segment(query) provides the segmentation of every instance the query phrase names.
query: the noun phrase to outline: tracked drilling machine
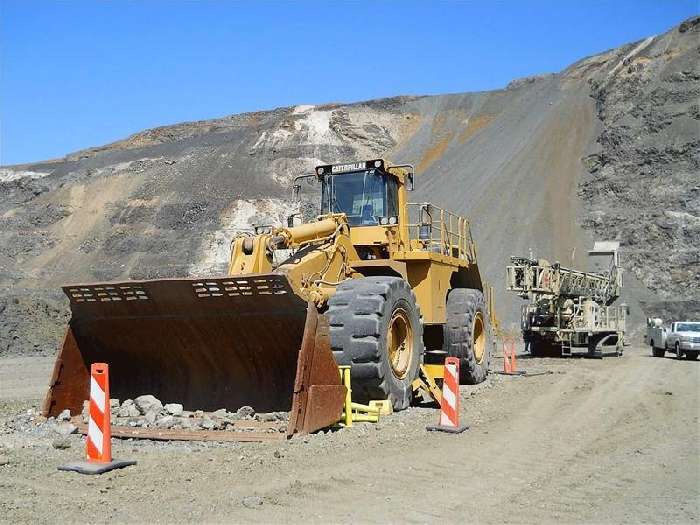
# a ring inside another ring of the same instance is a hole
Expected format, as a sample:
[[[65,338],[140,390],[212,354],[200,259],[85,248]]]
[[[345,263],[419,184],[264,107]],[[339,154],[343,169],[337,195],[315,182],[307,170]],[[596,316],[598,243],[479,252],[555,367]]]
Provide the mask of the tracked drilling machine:
[[[616,355],[622,355],[627,311],[627,305],[612,306],[619,296],[623,284],[618,252],[619,242],[596,242],[589,256],[608,258],[608,268],[602,272],[584,272],[563,267],[558,263],[551,264],[546,260],[511,256],[512,265],[507,266],[507,289],[529,301],[521,309],[521,325],[524,341],[532,355],[571,355],[574,350],[582,348],[591,356],[601,357],[604,347],[614,348]]]
[[[487,374],[494,344],[492,292],[482,281],[468,221],[428,203],[409,204],[406,197],[413,186],[412,166],[389,166],[379,159],[347,164],[318,166],[313,174],[295,178],[295,189],[310,181],[321,189],[320,214],[311,222],[274,228],[256,235],[240,235],[233,239],[228,277],[154,280],[63,287],[70,300],[72,315],[44,406],[45,415],[54,415],[66,408],[78,412],[88,395],[90,363],[100,361],[110,363],[113,396],[124,398],[150,393],[167,402],[178,402],[191,409],[235,409],[247,404],[259,411],[290,411],[289,433],[314,431],[339,420],[345,394],[336,365],[351,365],[353,400],[389,399],[396,411],[410,406],[413,384],[423,363],[441,363],[447,355],[460,358],[462,382],[481,383]]]

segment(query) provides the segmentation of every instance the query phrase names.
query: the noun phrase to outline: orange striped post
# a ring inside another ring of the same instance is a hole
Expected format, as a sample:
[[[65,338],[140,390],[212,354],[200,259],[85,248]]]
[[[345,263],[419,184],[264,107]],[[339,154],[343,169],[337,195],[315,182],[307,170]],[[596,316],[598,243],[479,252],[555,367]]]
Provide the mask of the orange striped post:
[[[111,420],[108,364],[103,363],[93,363],[91,367],[91,375],[88,430],[86,444],[87,460],[91,462],[108,463],[112,461],[111,450]]]
[[[59,470],[73,471],[85,474],[100,474],[114,469],[136,464],[136,461],[122,460],[113,460],[111,452],[111,417],[109,379],[109,371],[107,363],[92,363],[91,368],[89,412],[88,428],[86,440],[86,462],[77,462],[58,467]]]
[[[442,395],[440,406],[441,411],[439,424],[426,427],[428,431],[440,431],[452,433],[460,433],[469,428],[467,425],[460,425],[459,421],[460,417],[459,410],[460,402],[459,379],[459,359],[455,357],[447,357],[445,361]]]
[[[519,375],[517,370],[517,366],[515,346],[515,341],[509,337],[508,339],[504,339],[503,344],[504,368],[503,370],[504,374],[513,375]]]

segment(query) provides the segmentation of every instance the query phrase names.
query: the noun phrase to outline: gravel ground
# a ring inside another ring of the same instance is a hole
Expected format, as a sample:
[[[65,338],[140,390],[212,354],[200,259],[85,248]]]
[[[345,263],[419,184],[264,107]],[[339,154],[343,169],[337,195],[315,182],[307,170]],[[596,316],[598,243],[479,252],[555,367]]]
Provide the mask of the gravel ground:
[[[552,373],[523,379],[492,375],[483,385],[462,388],[462,416],[472,427],[462,435],[427,433],[424,426],[436,422],[436,410],[416,407],[371,424],[274,443],[163,443],[133,440],[114,440],[114,457],[137,460],[139,465],[94,478],[55,470],[58,465],[82,457],[84,443],[79,435],[63,437],[39,427],[15,431],[18,414],[37,408],[48,378],[50,358],[0,358],[0,521],[13,522],[251,522],[503,522],[694,523],[700,518],[699,362],[651,358],[646,348],[632,346],[621,359],[520,359],[520,368]]]

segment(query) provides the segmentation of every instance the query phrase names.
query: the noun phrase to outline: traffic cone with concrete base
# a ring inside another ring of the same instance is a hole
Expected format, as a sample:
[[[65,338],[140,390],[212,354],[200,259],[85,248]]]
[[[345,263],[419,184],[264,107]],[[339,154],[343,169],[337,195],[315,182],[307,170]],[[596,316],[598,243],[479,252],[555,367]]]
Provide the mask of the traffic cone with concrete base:
[[[528,375],[526,371],[519,371],[517,368],[517,363],[515,341],[513,338],[504,338],[503,343],[503,372],[495,372],[502,375],[517,376],[521,376]]]
[[[467,425],[460,425],[459,420],[460,391],[459,390],[459,359],[454,357],[449,357],[445,359],[442,396],[440,407],[441,411],[439,424],[426,427],[428,431],[439,431],[451,433],[460,433],[469,428]]]
[[[503,370],[504,374],[512,375],[516,375],[518,373],[517,368],[516,354],[515,347],[515,341],[511,339],[506,339],[503,343],[504,368]]]
[[[86,451],[87,461],[81,461],[59,466],[59,470],[79,472],[85,474],[99,474],[131,465],[135,465],[137,461],[125,460],[113,460],[111,453],[111,424],[109,378],[108,364],[102,363],[93,363],[91,367],[91,374],[89,412],[88,430],[86,438]]]

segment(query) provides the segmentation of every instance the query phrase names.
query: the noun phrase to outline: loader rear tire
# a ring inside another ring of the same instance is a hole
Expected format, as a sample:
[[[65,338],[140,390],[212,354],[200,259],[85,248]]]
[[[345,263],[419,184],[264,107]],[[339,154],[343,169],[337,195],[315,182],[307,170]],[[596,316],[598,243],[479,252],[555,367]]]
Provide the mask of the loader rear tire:
[[[460,358],[460,383],[467,384],[478,384],[485,380],[489,370],[491,358],[494,353],[494,343],[485,306],[483,293],[479,290],[463,288],[456,288],[450,291],[447,300],[447,319],[444,328],[444,336],[445,350],[449,356]]]
[[[329,300],[326,315],[329,321],[331,348],[338,365],[351,365],[352,400],[366,404],[369,400],[390,399],[395,410],[404,410],[410,405],[412,396],[412,382],[417,377],[424,350],[419,308],[412,290],[407,282],[401,278],[384,276],[373,276],[345,281],[338,286],[335,293]]]

